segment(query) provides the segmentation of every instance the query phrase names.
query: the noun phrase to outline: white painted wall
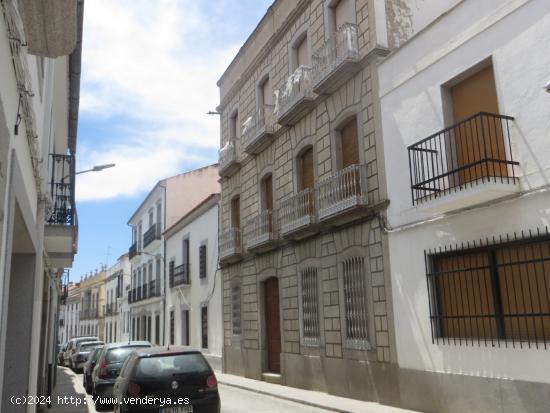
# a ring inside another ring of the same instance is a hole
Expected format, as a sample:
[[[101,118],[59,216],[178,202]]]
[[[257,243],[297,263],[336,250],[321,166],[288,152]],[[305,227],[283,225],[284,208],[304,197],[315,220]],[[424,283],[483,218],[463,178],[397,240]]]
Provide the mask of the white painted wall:
[[[182,344],[182,310],[189,309],[190,329],[190,345],[216,358],[221,358],[223,343],[222,297],[221,272],[217,270],[218,250],[218,206],[214,205],[204,213],[172,235],[166,239],[167,257],[166,262],[168,274],[168,264],[171,260],[175,260],[175,266],[182,264],[182,251],[183,239],[189,237],[190,242],[189,253],[190,273],[191,281],[189,287],[180,286],[169,289],[168,298],[168,308],[175,311],[175,344]],[[201,307],[206,302],[208,307],[208,349],[201,349]],[[207,246],[207,276],[204,280],[199,278],[199,247],[204,241]],[[167,315],[166,328],[166,341],[169,341],[169,318]]]
[[[401,367],[422,370],[550,383],[547,351],[534,348],[515,348],[433,344],[430,329],[424,250],[546,226],[550,220],[550,192],[532,193],[521,198],[412,227],[401,226],[434,216],[425,207],[412,207],[408,165],[407,146],[444,128],[441,85],[488,57],[492,57],[500,112],[515,117],[511,133],[513,157],[521,163],[516,172],[520,177],[520,190],[526,191],[536,188],[547,189],[550,181],[550,95],[542,88],[550,79],[550,56],[545,50],[550,42],[550,2],[543,0],[510,0],[506,1],[489,0],[463,2],[380,64],[379,75],[386,171],[390,203],[388,211],[389,225],[397,230],[389,234],[389,241],[398,361]]]

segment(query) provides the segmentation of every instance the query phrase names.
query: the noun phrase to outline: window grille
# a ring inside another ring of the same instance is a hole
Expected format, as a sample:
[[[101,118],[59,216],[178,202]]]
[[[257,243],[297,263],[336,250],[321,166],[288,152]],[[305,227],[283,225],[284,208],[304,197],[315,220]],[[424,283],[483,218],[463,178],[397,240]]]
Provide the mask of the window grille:
[[[319,345],[320,338],[319,313],[318,275],[317,274],[317,269],[312,266],[301,271],[301,288],[302,310],[302,319],[303,341],[304,345]]]
[[[231,293],[232,301],[232,329],[233,335],[240,336],[241,334],[241,293],[240,284],[236,283],[237,284],[233,284]]]
[[[346,329],[346,347],[365,350],[369,348],[368,338],[367,285],[365,266],[363,257],[355,257],[347,260],[342,263],[342,273],[345,323]]]
[[[174,329],[175,325],[174,312],[172,309],[170,312],[170,320],[169,318],[170,326],[170,345],[174,345],[174,341],[175,335]]]
[[[208,348],[208,311],[207,306],[205,306],[201,308],[201,335],[202,339],[201,346],[204,350]]]
[[[199,248],[199,274],[200,278],[206,278],[206,272],[207,266],[206,268],[207,262],[206,245],[201,245]]]
[[[550,335],[550,235],[547,230],[524,233],[484,240],[426,252],[427,279],[430,302],[430,316],[433,342],[451,344],[503,346],[536,347],[543,346],[546,350]]]

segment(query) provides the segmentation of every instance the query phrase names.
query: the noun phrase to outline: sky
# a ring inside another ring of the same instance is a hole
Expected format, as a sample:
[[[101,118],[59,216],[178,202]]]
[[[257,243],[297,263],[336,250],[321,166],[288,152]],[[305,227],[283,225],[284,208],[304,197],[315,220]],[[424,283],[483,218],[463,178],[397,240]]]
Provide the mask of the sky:
[[[132,235],[126,222],[156,182],[162,178],[216,162],[219,143],[219,117],[205,114],[219,104],[219,91],[215,83],[265,13],[272,0],[94,0],[85,2],[84,16],[81,89],[77,150],[77,172],[100,164],[115,163],[115,168],[77,175],[76,194],[79,231],[78,251],[71,272],[71,280],[78,281],[80,277],[105,265],[113,265],[118,257],[129,249]]]

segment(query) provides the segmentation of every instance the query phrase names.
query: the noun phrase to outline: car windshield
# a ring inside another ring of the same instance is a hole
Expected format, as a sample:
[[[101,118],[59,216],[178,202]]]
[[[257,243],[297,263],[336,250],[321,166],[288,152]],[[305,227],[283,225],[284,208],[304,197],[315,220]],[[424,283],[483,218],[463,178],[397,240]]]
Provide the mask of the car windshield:
[[[92,350],[95,348],[102,346],[104,344],[98,343],[83,343],[82,345],[81,343],[80,350],[82,352],[87,352]]]
[[[124,362],[131,352],[138,348],[145,346],[134,346],[132,347],[121,347],[112,349],[108,351],[106,355],[106,359],[107,363],[120,363]]]
[[[137,365],[136,374],[136,378],[171,377],[175,375],[193,373],[206,373],[210,372],[210,368],[202,355],[195,353],[187,354],[162,355],[140,359]]]

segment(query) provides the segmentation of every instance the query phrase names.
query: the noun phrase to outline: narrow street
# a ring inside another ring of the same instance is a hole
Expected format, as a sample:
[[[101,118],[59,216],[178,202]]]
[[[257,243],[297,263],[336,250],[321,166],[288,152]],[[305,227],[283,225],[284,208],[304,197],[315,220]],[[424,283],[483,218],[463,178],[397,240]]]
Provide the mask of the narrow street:
[[[219,390],[222,409],[222,413],[238,413],[242,412],[271,413],[289,412],[296,413],[325,413],[330,410],[316,408],[241,389],[219,384]],[[82,374],[76,374],[67,368],[60,367],[58,371],[58,384],[57,391],[52,398],[53,402],[51,413],[93,413],[97,412],[93,403],[91,396],[86,394],[82,385]],[[57,402],[58,396],[62,397],[67,396],[67,401],[72,395],[79,402],[68,405],[62,406]],[[108,409],[102,409],[98,412],[109,413],[113,413],[113,408]],[[80,406],[76,405],[80,402]]]

